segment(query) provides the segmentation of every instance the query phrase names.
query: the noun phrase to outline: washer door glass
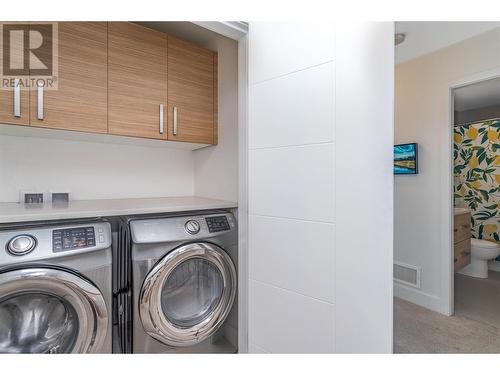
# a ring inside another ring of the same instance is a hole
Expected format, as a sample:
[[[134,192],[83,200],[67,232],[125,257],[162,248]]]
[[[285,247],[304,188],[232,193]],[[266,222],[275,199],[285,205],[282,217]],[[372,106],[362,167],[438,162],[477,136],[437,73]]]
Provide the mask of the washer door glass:
[[[93,353],[100,350],[106,337],[109,315],[103,295],[95,285],[77,273],[57,268],[41,267],[6,270],[0,273],[0,353]]]
[[[10,296],[0,301],[0,352],[7,353],[70,353],[74,346],[78,332],[78,318],[76,312],[72,306],[58,296],[43,293],[27,293]]]
[[[213,311],[221,299],[224,287],[224,281],[219,269],[210,262],[201,258],[192,258],[183,262],[173,269],[166,280],[162,288],[161,299],[162,310],[169,321],[179,327],[185,328],[192,327],[204,321]]]
[[[216,245],[207,243],[192,243],[175,248],[165,256],[153,267],[145,278],[139,296],[139,314],[144,330],[152,337],[167,345],[178,347],[193,345],[205,340],[218,330],[224,322],[230,311],[236,294],[236,271],[231,259],[225,251]]]

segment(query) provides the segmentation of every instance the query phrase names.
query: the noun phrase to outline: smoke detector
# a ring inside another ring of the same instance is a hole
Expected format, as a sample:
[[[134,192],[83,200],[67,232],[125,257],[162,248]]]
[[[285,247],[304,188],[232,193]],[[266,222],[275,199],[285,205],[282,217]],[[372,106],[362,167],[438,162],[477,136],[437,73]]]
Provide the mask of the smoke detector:
[[[407,36],[403,33],[396,33],[395,36],[395,46],[396,46],[404,42],[406,37]]]

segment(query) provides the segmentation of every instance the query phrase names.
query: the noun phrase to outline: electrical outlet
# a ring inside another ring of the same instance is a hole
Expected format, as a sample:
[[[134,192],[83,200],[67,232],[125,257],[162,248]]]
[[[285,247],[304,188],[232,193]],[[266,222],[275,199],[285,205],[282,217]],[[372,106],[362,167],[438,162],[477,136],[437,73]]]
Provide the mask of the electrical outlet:
[[[24,203],[29,204],[42,204],[43,202],[43,193],[25,193],[24,196]]]
[[[51,200],[53,204],[66,204],[69,202],[69,198],[70,194],[67,192],[52,192],[51,195]]]
[[[46,192],[44,201],[48,203],[52,202],[53,203],[57,204],[62,203],[68,203],[71,199],[71,193],[69,190],[63,189],[59,189],[55,190],[51,190]]]
[[[45,202],[46,202],[46,197],[43,192],[40,192],[36,190],[20,190],[19,193],[19,203],[24,204],[41,204]]]

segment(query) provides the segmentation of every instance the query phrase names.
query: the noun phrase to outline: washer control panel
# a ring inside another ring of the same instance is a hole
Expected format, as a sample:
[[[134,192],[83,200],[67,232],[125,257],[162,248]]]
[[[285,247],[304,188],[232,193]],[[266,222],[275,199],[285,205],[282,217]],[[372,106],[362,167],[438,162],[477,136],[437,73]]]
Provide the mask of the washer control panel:
[[[111,226],[109,222],[96,220],[87,222],[69,222],[65,225],[46,225],[38,227],[30,226],[0,230],[0,267],[20,261],[31,261],[46,260],[59,257],[72,256],[81,253],[85,253],[109,249],[111,247],[112,239]]]
[[[131,220],[130,223],[132,242],[137,244],[169,242],[186,240],[191,241],[199,239],[207,239],[233,233],[237,234],[237,223],[234,217],[230,212],[220,212],[176,217],[176,216],[145,219],[139,218]]]
[[[96,236],[93,225],[88,227],[81,227],[58,229],[52,231],[53,247],[53,252],[58,252],[72,250],[89,247],[92,247],[96,245]]]
[[[207,217],[205,218],[208,228],[209,232],[212,233],[230,230],[231,229],[227,218],[225,214],[220,216],[213,216]]]

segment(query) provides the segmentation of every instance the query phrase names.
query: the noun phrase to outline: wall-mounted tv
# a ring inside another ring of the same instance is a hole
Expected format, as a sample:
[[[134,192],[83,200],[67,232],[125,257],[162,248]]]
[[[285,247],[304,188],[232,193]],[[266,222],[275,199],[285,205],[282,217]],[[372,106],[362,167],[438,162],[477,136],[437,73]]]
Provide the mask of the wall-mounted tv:
[[[394,146],[394,175],[409,175],[418,173],[418,143],[408,143],[406,144],[399,144]]]

